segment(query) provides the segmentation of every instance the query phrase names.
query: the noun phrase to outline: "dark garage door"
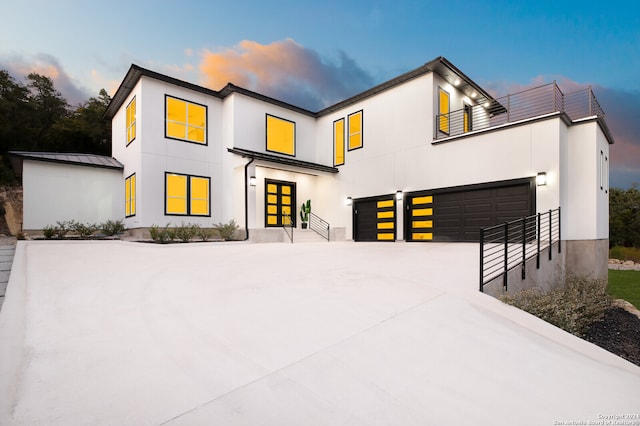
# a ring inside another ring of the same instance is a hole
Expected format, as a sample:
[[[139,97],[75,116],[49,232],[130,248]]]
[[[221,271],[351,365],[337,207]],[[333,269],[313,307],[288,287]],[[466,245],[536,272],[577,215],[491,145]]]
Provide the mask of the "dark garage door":
[[[393,195],[387,195],[383,196],[354,200],[353,205],[353,237],[355,241],[395,241],[396,237],[395,220],[396,203]]]
[[[407,241],[478,241],[480,228],[486,227],[528,216],[535,213],[535,186],[532,179],[502,182],[472,186],[454,189],[444,189],[412,194],[407,197]],[[430,197],[432,212],[430,222],[411,220],[416,218],[415,212],[425,211],[422,205],[413,200],[424,200],[426,196]],[[432,226],[429,234],[415,227],[414,224],[423,224],[428,223]],[[431,235],[431,238],[419,238],[424,235]]]

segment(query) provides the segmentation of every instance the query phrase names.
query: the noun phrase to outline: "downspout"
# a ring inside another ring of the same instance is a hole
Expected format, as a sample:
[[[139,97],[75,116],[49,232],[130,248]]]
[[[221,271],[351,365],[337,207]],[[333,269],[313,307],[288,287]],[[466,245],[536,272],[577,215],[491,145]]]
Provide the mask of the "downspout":
[[[244,166],[244,186],[245,194],[244,192],[245,200],[245,227],[246,233],[244,241],[246,241],[249,239],[248,216],[248,182],[247,173],[248,167],[254,160],[254,158],[250,158],[252,159]]]

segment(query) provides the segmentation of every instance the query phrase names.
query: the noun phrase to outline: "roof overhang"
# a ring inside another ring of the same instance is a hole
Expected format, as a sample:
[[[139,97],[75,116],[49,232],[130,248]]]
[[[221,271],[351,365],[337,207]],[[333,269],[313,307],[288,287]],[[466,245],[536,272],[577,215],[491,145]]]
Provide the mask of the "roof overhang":
[[[18,178],[22,177],[23,163],[24,160],[29,160],[71,165],[118,170],[123,170],[124,166],[119,161],[112,157],[90,154],[67,153],[34,152],[20,151],[9,151],[8,153],[14,172]]]
[[[249,158],[277,164],[290,166],[304,169],[336,174],[340,171],[335,167],[290,158],[282,157],[276,155],[264,153],[238,148],[227,148],[228,152],[241,156],[244,158]]]

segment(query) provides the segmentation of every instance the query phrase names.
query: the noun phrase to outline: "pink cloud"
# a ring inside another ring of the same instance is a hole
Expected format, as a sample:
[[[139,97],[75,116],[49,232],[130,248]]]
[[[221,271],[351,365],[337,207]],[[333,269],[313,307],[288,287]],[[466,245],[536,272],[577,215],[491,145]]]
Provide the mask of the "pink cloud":
[[[12,57],[0,58],[0,69],[5,69],[18,81],[24,82],[25,77],[31,73],[35,73],[49,77],[53,82],[55,87],[67,101],[71,105],[76,105],[85,102],[91,96],[96,96],[97,93],[91,95],[74,80],[63,68],[55,57],[45,54],[38,54],[31,57],[13,56]]]
[[[290,38],[264,45],[254,41],[244,40],[232,48],[217,52],[203,51],[200,66],[202,84],[213,89],[218,90],[225,86],[228,82],[311,110],[318,110],[373,86],[374,80],[344,53],[340,51],[337,61],[333,62],[320,56],[316,51],[304,47]]]

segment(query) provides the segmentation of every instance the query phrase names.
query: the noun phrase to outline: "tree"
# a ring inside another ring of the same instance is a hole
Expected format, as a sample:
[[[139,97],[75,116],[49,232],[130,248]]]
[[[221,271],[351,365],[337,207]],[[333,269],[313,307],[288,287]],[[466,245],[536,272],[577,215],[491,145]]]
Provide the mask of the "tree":
[[[640,191],[635,183],[631,188],[625,190],[617,188],[610,188],[609,197],[609,238],[610,246],[640,247]]]
[[[49,146],[54,147],[54,142],[50,136],[49,132],[53,125],[57,123],[60,119],[67,117],[69,113],[69,106],[67,102],[55,88],[52,80],[48,77],[34,73],[30,73],[27,77],[28,84],[27,85],[30,91],[29,104],[33,112],[31,125],[33,130],[33,138],[30,145],[30,150],[37,151]]]
[[[110,122],[102,118],[105,111],[111,101],[111,99],[105,90],[101,89],[98,98],[93,97],[79,106],[66,117],[59,120],[52,130],[54,138],[57,142],[56,151],[68,151],[99,154],[104,155],[110,155],[111,149],[111,126]]]

